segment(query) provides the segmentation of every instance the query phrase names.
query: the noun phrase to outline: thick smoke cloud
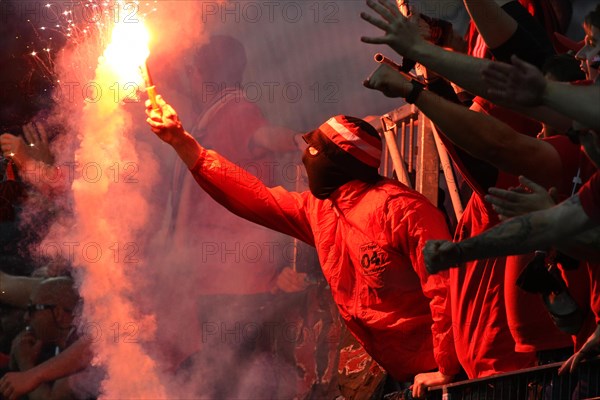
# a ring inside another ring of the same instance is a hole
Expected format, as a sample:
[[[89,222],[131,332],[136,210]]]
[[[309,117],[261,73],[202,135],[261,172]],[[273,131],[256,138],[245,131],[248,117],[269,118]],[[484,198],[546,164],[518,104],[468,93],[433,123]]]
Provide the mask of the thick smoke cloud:
[[[280,317],[274,324],[270,314],[281,314],[285,307],[299,306],[294,298],[268,308],[263,288],[230,309],[223,309],[216,295],[212,303],[202,300],[201,288],[218,288],[223,282],[211,282],[212,276],[202,269],[202,264],[272,264],[280,268],[293,262],[291,240],[278,236],[257,237],[250,225],[232,216],[219,231],[198,223],[194,228],[198,239],[194,246],[169,242],[171,188],[176,160],[172,150],[155,138],[146,126],[143,102],[122,102],[122,94],[133,94],[127,86],[98,67],[98,60],[109,41],[109,26],[92,27],[90,36],[82,32],[88,22],[80,9],[77,30],[65,39],[67,44],[52,65],[59,84],[54,93],[56,104],[49,121],[63,126],[63,132],[54,140],[52,148],[64,175],[57,181],[53,200],[62,212],[37,252],[59,254],[76,265],[76,278],[84,300],[81,333],[92,338],[98,355],[95,361],[108,369],[102,392],[108,398],[209,397],[213,385],[235,386],[228,393],[238,398],[259,397],[292,398],[297,385],[293,360],[268,356],[266,350],[240,363],[235,357],[239,343],[280,347],[295,346],[299,336],[294,323]],[[380,115],[398,106],[399,102],[363,88],[362,82],[376,66],[371,57],[378,51],[398,60],[391,50],[362,44],[358,38],[381,33],[361,20],[358,13],[368,10],[363,1],[163,1],[147,2],[127,10],[132,21],[144,19],[152,35],[148,62],[159,92],[175,107],[188,130],[195,124],[197,110],[194,103],[202,93],[191,93],[186,69],[194,65],[193,52],[215,34],[235,37],[245,48],[247,63],[243,79],[236,93],[259,107],[270,124],[301,132],[310,131],[333,114]],[[465,14],[459,1],[433,1],[417,3],[417,10],[432,16],[452,20],[460,31],[465,28]],[[298,158],[277,153],[270,164],[283,185],[294,190],[298,180],[288,167]],[[260,285],[253,273],[241,267],[231,279],[237,285]],[[32,7],[36,26],[48,23],[48,14]],[[187,358],[196,350],[210,352],[210,362]],[[245,165],[264,177],[271,175],[264,165]],[[66,10],[66,2],[49,2],[58,14]],[[206,94],[218,88],[220,82],[206,81],[204,88]],[[223,246],[222,235],[227,235],[237,246]],[[267,276],[262,286],[272,285],[276,276]],[[218,207],[206,198],[201,207]],[[240,378],[235,383],[227,380],[228,373]],[[244,121],[239,121],[239,130],[245,129]],[[40,181],[49,181],[48,177],[38,175]],[[226,370],[235,365],[240,371]]]

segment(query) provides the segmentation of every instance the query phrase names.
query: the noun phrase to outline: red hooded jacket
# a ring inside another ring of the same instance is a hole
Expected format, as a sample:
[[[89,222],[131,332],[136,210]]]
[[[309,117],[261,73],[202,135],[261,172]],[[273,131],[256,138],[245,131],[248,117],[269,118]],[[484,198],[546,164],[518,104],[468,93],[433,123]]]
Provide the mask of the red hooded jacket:
[[[289,192],[281,187],[269,188],[256,178],[212,151],[203,149],[199,159],[191,170],[199,185],[217,201],[234,213],[251,221],[292,236],[316,247],[321,266],[341,315],[350,330],[371,356],[397,380],[407,381],[417,374],[439,368],[445,375],[454,375],[460,368],[455,352],[450,315],[447,275],[428,275],[423,261],[422,249],[428,239],[446,239],[450,237],[442,214],[420,194],[393,180],[382,179],[373,185],[354,180],[337,189],[329,199],[319,200],[309,192]]]

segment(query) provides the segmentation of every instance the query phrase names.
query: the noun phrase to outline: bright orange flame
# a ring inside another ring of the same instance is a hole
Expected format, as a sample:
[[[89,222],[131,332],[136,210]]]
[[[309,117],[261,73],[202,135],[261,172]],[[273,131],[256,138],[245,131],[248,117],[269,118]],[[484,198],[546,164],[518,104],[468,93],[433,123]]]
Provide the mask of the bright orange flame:
[[[104,55],[107,64],[116,74],[120,83],[142,83],[142,78],[139,72],[139,66],[144,64],[149,55],[149,43],[150,35],[141,19],[136,21],[121,21],[115,24],[112,33],[112,39],[110,44],[106,49]]]

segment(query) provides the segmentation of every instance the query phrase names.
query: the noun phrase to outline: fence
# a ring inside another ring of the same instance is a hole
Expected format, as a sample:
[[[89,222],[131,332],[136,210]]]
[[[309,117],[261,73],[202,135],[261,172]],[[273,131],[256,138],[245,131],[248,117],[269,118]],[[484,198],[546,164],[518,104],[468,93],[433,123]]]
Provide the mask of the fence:
[[[496,375],[492,377],[458,382],[438,387],[431,388],[427,400],[585,400],[600,399],[600,358],[595,358],[582,363],[574,374],[558,375],[558,369],[562,363],[557,363]]]
[[[444,173],[445,180],[457,220],[461,217],[463,209],[450,160],[437,132],[435,127],[428,118],[413,105],[405,105],[388,113],[381,117],[381,122],[385,144],[383,160],[380,173],[388,177],[397,177],[401,182],[425,195],[434,205],[438,205],[439,171],[441,166]]]
[[[441,166],[456,216],[458,221],[463,210],[450,161],[434,125],[413,105],[405,105],[382,116],[381,121],[385,145],[384,156],[380,172],[383,176],[394,177],[425,195],[433,204],[438,205],[439,170]],[[427,399],[433,400],[600,400],[600,357],[583,363],[575,374],[558,375],[559,362],[538,367],[496,375],[492,377],[459,382],[430,389]],[[407,397],[399,394],[388,399],[399,400]]]

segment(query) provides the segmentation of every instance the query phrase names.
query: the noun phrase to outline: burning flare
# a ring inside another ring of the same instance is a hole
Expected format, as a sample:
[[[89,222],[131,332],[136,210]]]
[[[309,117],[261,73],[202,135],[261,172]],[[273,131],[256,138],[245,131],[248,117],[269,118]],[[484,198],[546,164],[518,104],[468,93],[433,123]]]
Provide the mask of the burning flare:
[[[132,166],[142,174],[152,169],[148,161],[141,162],[132,128],[130,116],[120,103],[132,94],[127,88],[137,88],[141,80],[138,68],[143,65],[149,54],[148,46],[149,36],[141,20],[134,20],[125,12],[119,15],[128,16],[128,20],[117,22],[112,30],[112,39],[98,63],[94,80],[99,96],[83,107],[79,135],[81,142],[74,160],[84,168],[82,175],[72,185],[76,223],[74,242],[89,244],[93,242],[98,251],[95,259],[77,254],[75,264],[78,269],[80,295],[84,299],[82,313],[83,335],[90,336],[89,327],[93,327],[94,362],[103,366],[107,376],[102,383],[100,399],[160,399],[169,397],[161,381],[157,364],[147,352],[146,345],[154,340],[155,328],[155,316],[142,314],[134,299],[138,294],[132,273],[146,266],[138,253],[138,237],[149,217],[149,204],[143,196],[150,179],[148,175],[131,184],[125,184],[126,166]],[[84,171],[90,165],[96,172],[92,180]],[[123,255],[123,251],[135,254],[134,258]],[[126,11],[124,2],[119,4]]]
[[[133,84],[137,87],[144,81],[146,88],[152,86],[147,72],[146,61],[150,53],[149,48],[150,35],[142,20],[134,19],[138,17],[133,17],[123,21],[116,23],[113,29],[111,42],[104,52],[104,61],[107,67],[114,71],[115,77],[115,81],[122,85]],[[140,66],[142,70],[142,77],[140,74]],[[118,100],[123,100],[125,96]]]

